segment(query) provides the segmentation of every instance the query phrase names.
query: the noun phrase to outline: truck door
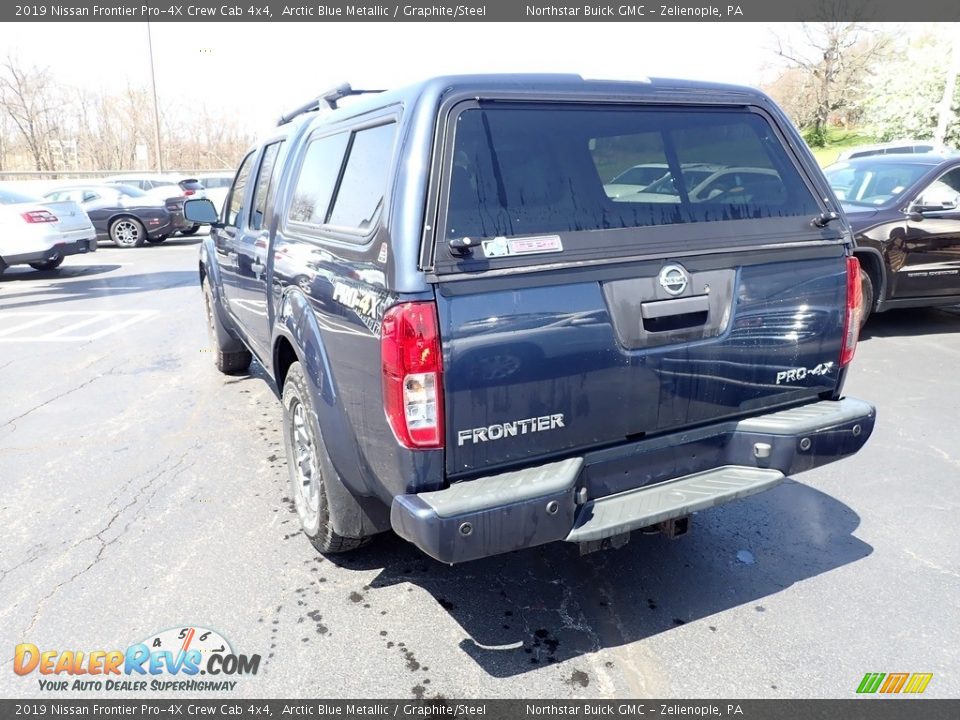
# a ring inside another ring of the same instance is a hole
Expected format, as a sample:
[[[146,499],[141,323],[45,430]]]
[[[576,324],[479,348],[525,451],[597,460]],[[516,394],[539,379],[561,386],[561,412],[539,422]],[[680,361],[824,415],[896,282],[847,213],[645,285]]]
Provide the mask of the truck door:
[[[231,308],[249,341],[260,355],[269,347],[270,335],[270,319],[268,313],[267,282],[266,277],[269,236],[267,221],[273,217],[269,209],[281,163],[276,162],[283,146],[282,139],[266,144],[255,160],[251,175],[253,183],[249,206],[244,209],[230,242],[230,246],[236,263],[234,279],[227,292]]]
[[[933,297],[945,295],[960,295],[960,206],[960,166],[947,172],[922,191],[914,205],[918,219],[908,220],[904,245],[905,261],[897,274],[898,295],[905,297]]]
[[[219,269],[227,308],[232,313],[236,314],[236,309],[230,301],[236,295],[237,277],[237,261],[233,246],[234,239],[239,230],[238,226],[243,217],[246,200],[248,180],[256,153],[251,151],[243,160],[238,170],[223,206],[221,217],[224,227],[220,228],[211,228],[210,235],[216,250]]]

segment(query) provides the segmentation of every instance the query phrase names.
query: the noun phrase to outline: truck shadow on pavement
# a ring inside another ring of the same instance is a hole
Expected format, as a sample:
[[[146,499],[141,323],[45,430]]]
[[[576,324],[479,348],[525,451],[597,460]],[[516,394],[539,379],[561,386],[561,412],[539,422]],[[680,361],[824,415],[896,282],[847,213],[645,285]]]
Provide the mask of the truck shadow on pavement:
[[[960,306],[947,306],[949,307],[931,308],[900,309],[872,315],[862,329],[860,339],[866,341],[874,338],[915,336],[955,332],[960,332]]]
[[[54,270],[44,271],[38,271],[26,266],[14,266],[6,269],[0,277],[0,286],[4,283],[14,283],[38,280],[65,280],[78,277],[103,274],[120,269],[121,265],[113,264],[97,264],[99,265],[69,266],[63,266]]]
[[[105,273],[118,269],[117,265],[85,266],[71,274],[65,269],[49,273],[34,272],[23,275],[23,279],[44,280],[43,286],[32,289],[29,284],[20,285],[6,282],[20,280],[20,274],[14,274],[7,278],[6,272],[0,281],[0,308],[7,310],[27,308],[91,299],[111,301],[119,296],[157,291],[177,287],[193,285],[199,287],[199,277],[197,271],[168,271],[101,277]]]
[[[381,570],[366,591],[372,599],[378,589],[409,582],[430,593],[467,634],[458,646],[492,677],[508,677],[605,649],[620,648],[624,651],[608,657],[607,668],[625,660],[642,674],[643,652],[632,643],[694,622],[706,637],[736,632],[744,621],[777,625],[777,613],[764,607],[763,600],[805,580],[868,557],[873,548],[852,535],[860,520],[853,510],[833,498],[806,485],[789,480],[771,491],[696,515],[688,536],[675,540],[635,532],[626,547],[580,556],[576,544],[558,543],[451,567],[435,562],[393,534],[384,535],[363,552],[326,558],[344,569]],[[410,632],[395,649],[414,658],[417,644],[437,635],[432,616],[406,617]],[[590,680],[587,666],[574,670],[569,682],[584,685]],[[722,614],[737,607],[736,621]]]

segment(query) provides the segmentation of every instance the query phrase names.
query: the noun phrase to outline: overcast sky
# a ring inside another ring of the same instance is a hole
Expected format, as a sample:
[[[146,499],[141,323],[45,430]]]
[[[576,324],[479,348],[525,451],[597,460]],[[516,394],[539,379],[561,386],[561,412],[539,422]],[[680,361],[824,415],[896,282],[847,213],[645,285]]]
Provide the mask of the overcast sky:
[[[633,79],[647,75],[698,79],[757,85],[777,75],[776,36],[798,37],[799,24],[735,23],[320,23],[161,23],[151,24],[160,105],[176,111],[201,100],[232,113],[242,113],[246,126],[254,131],[269,126],[280,113],[345,80],[355,87],[395,87],[433,75],[462,72],[571,72],[594,78]],[[23,60],[52,68],[62,82],[96,88],[113,88],[150,83],[146,23],[82,23],[7,23],[0,27],[0,54],[13,53]]]

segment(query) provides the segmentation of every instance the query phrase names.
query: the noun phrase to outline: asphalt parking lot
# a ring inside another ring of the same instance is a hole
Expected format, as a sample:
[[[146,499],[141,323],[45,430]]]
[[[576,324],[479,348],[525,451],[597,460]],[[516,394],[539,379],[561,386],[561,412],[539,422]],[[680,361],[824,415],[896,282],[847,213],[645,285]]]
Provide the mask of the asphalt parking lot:
[[[239,679],[234,697],[852,697],[865,672],[930,672],[927,697],[960,696],[960,530],[960,309],[895,311],[870,319],[846,391],[878,405],[878,428],[860,455],[797,477],[769,492],[697,515],[690,535],[678,540],[636,535],[625,548],[579,557],[577,547],[560,544],[453,567],[441,566],[394,536],[384,536],[361,554],[322,558],[300,532],[287,496],[279,404],[261,369],[232,379],[216,373],[209,350],[197,277],[197,239],[175,238],[160,246],[129,250],[103,246],[93,255],[68,258],[58,273],[11,268],[0,279],[0,524],[5,530],[0,562],[1,697],[41,697],[36,674],[21,678],[11,671],[12,647],[23,641],[54,649],[121,649],[165,629],[191,625],[218,630],[238,652],[263,655],[259,673]]]

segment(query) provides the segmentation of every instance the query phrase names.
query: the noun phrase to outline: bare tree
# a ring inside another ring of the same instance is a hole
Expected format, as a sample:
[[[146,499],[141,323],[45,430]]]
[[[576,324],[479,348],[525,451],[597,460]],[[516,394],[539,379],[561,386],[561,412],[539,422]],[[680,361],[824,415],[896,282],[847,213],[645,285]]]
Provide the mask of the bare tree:
[[[12,57],[0,62],[0,169],[49,171],[78,170],[112,171],[145,169],[157,166],[154,156],[152,102],[146,88],[130,85],[117,93],[58,85],[47,68],[26,67]],[[205,106],[168,104],[161,106],[161,126],[164,166],[185,169],[217,169],[234,167],[253,138],[234,117],[227,117]]]
[[[867,79],[881,58],[888,45],[888,36],[876,33],[861,23],[853,22],[802,23],[802,41],[792,42],[777,36],[777,53],[788,62],[789,68],[801,90],[800,96],[806,105],[805,122],[809,129],[807,139],[813,145],[822,146],[826,139],[826,129],[832,116],[856,111]]]
[[[0,171],[6,170],[8,163],[8,157],[11,151],[11,144],[10,139],[13,129],[8,115],[0,107]]]
[[[48,68],[22,67],[13,56],[8,56],[0,67],[0,107],[10,119],[25,142],[32,157],[36,170],[53,170],[53,157],[50,143],[51,135],[57,134],[57,109],[55,105],[55,88]]]

